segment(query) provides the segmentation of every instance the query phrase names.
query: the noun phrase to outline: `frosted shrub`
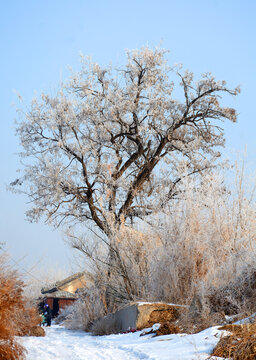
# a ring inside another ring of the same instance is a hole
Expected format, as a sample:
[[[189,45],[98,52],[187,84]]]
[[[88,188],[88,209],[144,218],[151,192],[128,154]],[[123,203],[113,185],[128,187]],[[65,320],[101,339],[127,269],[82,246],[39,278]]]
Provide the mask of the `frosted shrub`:
[[[94,336],[95,335],[104,335],[115,334],[120,332],[120,329],[114,317],[108,316],[110,317],[104,317],[98,320],[97,320],[92,324],[91,329],[90,329]]]
[[[91,295],[100,290],[106,296],[105,311],[112,311],[128,302],[136,300],[159,301],[190,304],[194,296],[198,295],[208,312],[214,311],[239,312],[242,308],[253,296],[256,282],[253,277],[256,267],[254,259],[256,254],[255,242],[256,238],[256,211],[254,190],[250,191],[245,185],[243,176],[238,173],[236,184],[228,186],[224,183],[225,173],[214,172],[196,180],[188,176],[180,182],[181,191],[179,199],[173,201],[165,213],[157,209],[154,217],[148,218],[148,222],[137,223],[135,227],[129,227],[123,223],[119,228],[115,229],[110,217],[109,226],[113,235],[110,242],[94,242],[94,246],[90,250],[84,239],[72,244],[85,254],[96,279],[97,287],[91,290]],[[82,307],[87,319],[95,320],[96,316],[89,316],[87,305],[90,311],[94,310],[87,304]],[[243,289],[245,296],[239,296],[239,283]],[[94,304],[96,297],[92,297]],[[113,254],[112,259],[108,254]]]
[[[75,330],[82,330],[89,331],[93,322],[106,314],[106,309],[104,296],[99,288],[95,287],[91,287],[90,289],[84,289],[80,294],[80,298],[71,305],[63,309],[57,319],[57,323],[63,323],[67,328]]]
[[[64,325],[65,321],[71,316],[73,310],[74,304],[67,306],[59,310],[59,314],[58,315],[55,319],[55,323],[57,324]]]
[[[193,180],[189,179],[184,184],[184,194],[170,209],[168,214],[159,218],[156,226],[163,245],[158,250],[159,261],[152,264],[152,271],[151,292],[155,298],[177,302],[189,303],[194,293],[201,293],[202,297],[216,289],[225,287],[237,278],[244,278],[250,269],[255,268],[254,260],[256,249],[255,245],[256,235],[256,217],[255,194],[252,190],[250,194],[250,201],[241,175],[238,176],[238,188],[229,191],[223,184],[223,177],[218,174],[206,176],[196,188]],[[228,297],[232,297],[231,290]],[[165,280],[161,282],[160,278]]]
[[[65,312],[66,316],[65,315],[61,313],[60,316],[63,315],[65,316],[65,319],[63,323],[67,328],[75,330],[87,330],[87,328],[89,324],[89,319],[87,318],[86,303],[81,300],[77,300],[74,304],[68,307]]]

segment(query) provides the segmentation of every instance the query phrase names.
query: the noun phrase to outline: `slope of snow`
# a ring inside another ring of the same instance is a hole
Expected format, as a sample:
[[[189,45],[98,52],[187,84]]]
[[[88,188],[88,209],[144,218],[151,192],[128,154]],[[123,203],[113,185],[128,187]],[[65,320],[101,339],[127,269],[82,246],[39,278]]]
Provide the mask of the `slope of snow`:
[[[176,334],[157,337],[152,337],[149,335],[141,337],[138,335],[142,332],[96,337],[84,332],[67,330],[60,326],[54,325],[50,328],[46,328],[46,337],[27,337],[19,338],[20,343],[23,344],[27,351],[27,360],[104,360],[133,360],[137,359],[164,360],[206,360],[209,356],[213,348],[217,343],[223,331],[218,330],[216,326],[205,330],[200,333],[192,335]]]

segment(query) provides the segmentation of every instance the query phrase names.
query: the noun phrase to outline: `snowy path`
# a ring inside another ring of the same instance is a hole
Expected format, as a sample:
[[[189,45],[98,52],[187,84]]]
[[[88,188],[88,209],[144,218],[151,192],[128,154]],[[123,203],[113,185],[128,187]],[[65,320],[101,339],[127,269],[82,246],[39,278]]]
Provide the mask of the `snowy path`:
[[[30,337],[22,339],[22,342],[28,351],[27,360],[50,360],[54,359],[81,360],[87,359],[88,360],[100,360],[104,359],[109,360],[116,359],[133,360],[138,358],[135,354],[133,355],[125,350],[122,350],[113,346],[111,342],[103,343],[100,337],[94,337],[80,331],[70,331],[58,326],[53,326],[50,328],[46,328],[46,336],[41,338]]]
[[[139,333],[114,335],[95,337],[80,331],[73,331],[67,330],[62,327],[53,325],[51,328],[46,328],[46,336],[37,338],[35,337],[24,337],[19,340],[27,350],[27,360],[134,360],[138,359],[163,360],[204,360],[208,358],[211,351],[219,339],[221,332],[214,328],[208,329],[198,334],[192,335],[171,335],[152,338],[149,336],[139,337]]]

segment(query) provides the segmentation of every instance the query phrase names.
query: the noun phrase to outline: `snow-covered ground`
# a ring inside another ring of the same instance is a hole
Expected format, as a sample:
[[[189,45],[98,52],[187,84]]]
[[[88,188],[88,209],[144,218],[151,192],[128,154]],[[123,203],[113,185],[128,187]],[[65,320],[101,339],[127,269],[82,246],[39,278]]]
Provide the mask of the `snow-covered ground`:
[[[156,337],[151,337],[151,335],[140,337],[140,332],[126,334],[112,335],[97,337],[81,331],[75,331],[67,330],[60,326],[54,325],[50,328],[46,328],[46,337],[28,337],[18,338],[27,350],[27,360],[103,360],[128,360],[143,359],[176,360],[207,360],[213,348],[217,343],[223,331],[218,330],[217,327],[207,329],[198,334],[190,335],[181,334]]]

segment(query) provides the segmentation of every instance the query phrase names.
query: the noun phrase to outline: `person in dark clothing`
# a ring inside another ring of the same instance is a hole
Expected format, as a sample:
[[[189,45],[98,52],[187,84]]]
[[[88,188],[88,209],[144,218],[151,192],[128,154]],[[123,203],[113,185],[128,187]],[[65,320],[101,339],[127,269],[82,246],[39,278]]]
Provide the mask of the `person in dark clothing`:
[[[51,310],[48,304],[45,304],[44,307],[44,315],[46,316],[46,320],[47,326],[51,326],[51,319],[52,317]]]

